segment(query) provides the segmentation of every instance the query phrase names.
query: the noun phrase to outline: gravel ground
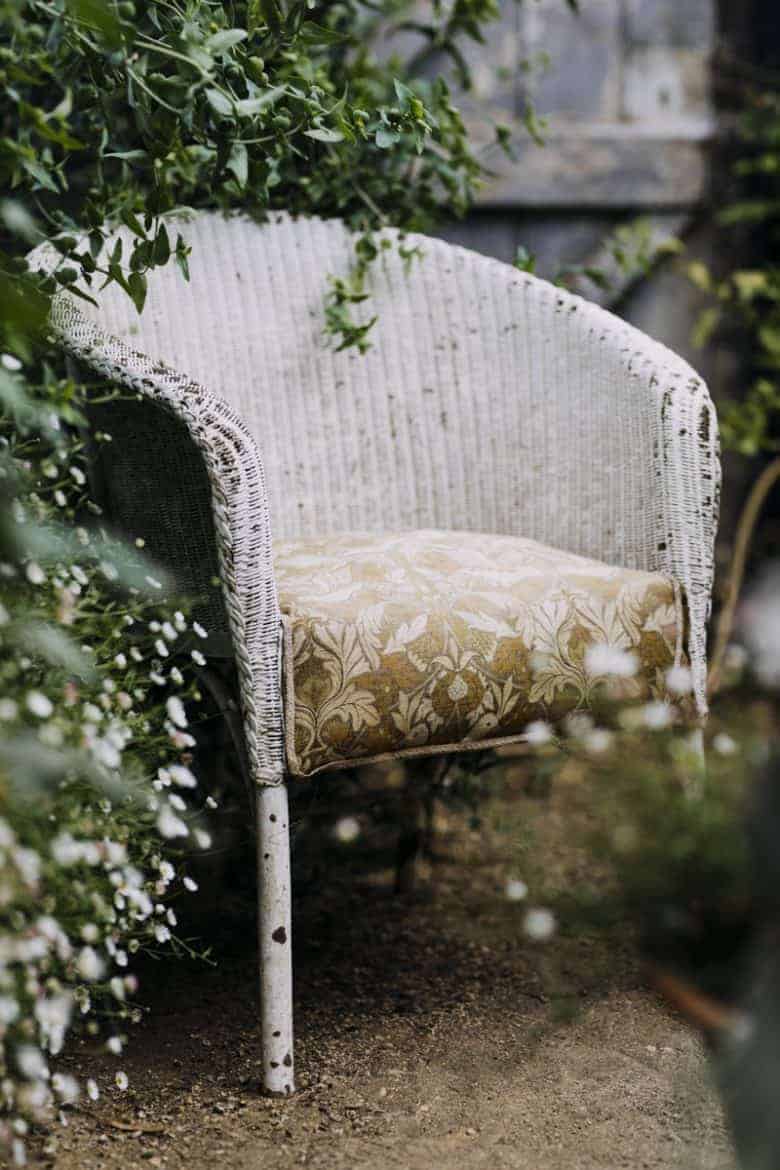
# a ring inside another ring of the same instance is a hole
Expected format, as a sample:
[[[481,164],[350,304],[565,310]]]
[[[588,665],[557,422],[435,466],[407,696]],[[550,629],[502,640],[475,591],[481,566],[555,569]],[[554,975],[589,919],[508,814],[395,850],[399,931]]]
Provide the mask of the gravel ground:
[[[523,906],[502,896],[506,877],[520,873],[554,905],[555,893],[601,880],[587,854],[576,845],[579,807],[564,783],[549,802],[528,796],[521,769],[510,767],[478,830],[451,812],[438,817],[438,862],[425,865],[412,894],[394,895],[391,869],[369,871],[357,862],[376,849],[370,837],[353,846],[324,850],[319,865],[300,881],[295,910],[298,1095],[286,1101],[270,1100],[258,1093],[255,1026],[254,923],[248,898],[222,892],[199,925],[213,947],[217,964],[149,962],[140,974],[149,1017],[134,1030],[121,1062],[131,1081],[124,1094],[111,1086],[117,1060],[77,1042],[62,1066],[82,1075],[96,1075],[104,1089],[100,1100],[69,1111],[68,1124],[38,1142],[35,1164],[65,1170],[116,1170],[137,1167],[250,1170],[296,1167],[431,1170],[612,1170],[621,1167],[735,1170],[728,1139],[701,1043],[645,986],[628,927],[562,929],[548,944],[532,944],[522,933]]]

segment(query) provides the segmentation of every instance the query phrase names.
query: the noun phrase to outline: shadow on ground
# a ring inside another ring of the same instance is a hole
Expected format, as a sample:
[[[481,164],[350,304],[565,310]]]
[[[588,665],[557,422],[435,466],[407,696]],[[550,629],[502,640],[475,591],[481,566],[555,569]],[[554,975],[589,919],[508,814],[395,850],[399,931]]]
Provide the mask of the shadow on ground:
[[[258,1092],[253,904],[247,897],[216,895],[199,930],[212,944],[217,964],[148,962],[140,972],[148,1018],[134,1030],[120,1062],[131,1082],[124,1094],[112,1086],[117,1062],[82,1042],[63,1064],[83,1076],[96,1074],[103,1090],[99,1103],[79,1106],[40,1150],[40,1164],[64,1170],[115,1170],[137,1166],[282,1170],[295,1166],[478,1170],[610,1170],[626,1167],[734,1170],[729,1144],[700,1043],[644,986],[629,933],[621,923],[597,932],[581,922],[541,947],[523,937],[523,905],[506,901],[502,890],[509,874],[534,872],[533,889],[573,890],[599,880],[585,852],[572,845],[572,818],[580,815],[563,789],[544,808],[508,776],[477,830],[463,816],[441,816],[438,863],[427,866],[413,895],[394,896],[391,870],[367,870],[357,861],[380,850],[364,839],[358,849],[327,849],[301,882],[295,910],[298,1095],[286,1101],[268,1100]],[[531,851],[526,828],[537,821]]]

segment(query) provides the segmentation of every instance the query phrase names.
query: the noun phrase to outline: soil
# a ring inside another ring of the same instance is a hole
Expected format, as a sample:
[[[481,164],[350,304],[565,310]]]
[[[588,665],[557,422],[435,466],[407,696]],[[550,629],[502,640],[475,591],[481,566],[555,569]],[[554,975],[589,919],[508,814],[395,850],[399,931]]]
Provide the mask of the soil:
[[[480,827],[454,811],[438,813],[435,863],[425,863],[411,894],[394,894],[392,868],[366,867],[366,858],[383,856],[370,830],[353,845],[320,844],[319,859],[298,881],[295,909],[296,965],[297,1095],[285,1101],[263,1097],[258,1088],[254,931],[251,899],[214,882],[213,903],[199,927],[214,949],[216,965],[164,960],[141,970],[143,1001],[150,1009],[119,1061],[131,1084],[124,1093],[112,1085],[118,1062],[85,1038],[63,1062],[64,1069],[100,1080],[101,1099],[69,1110],[67,1124],[39,1142],[34,1164],[64,1170],[115,1170],[141,1167],[287,1170],[292,1167],[433,1170],[615,1170],[622,1167],[734,1170],[733,1156],[702,1043],[647,987],[628,923],[566,925],[564,899],[602,880],[576,829],[583,812],[565,782],[548,801],[529,794],[526,776],[509,762],[497,795],[485,806]],[[548,943],[533,943],[522,932],[525,904],[506,900],[503,889],[509,876],[521,876],[559,915],[561,927]]]

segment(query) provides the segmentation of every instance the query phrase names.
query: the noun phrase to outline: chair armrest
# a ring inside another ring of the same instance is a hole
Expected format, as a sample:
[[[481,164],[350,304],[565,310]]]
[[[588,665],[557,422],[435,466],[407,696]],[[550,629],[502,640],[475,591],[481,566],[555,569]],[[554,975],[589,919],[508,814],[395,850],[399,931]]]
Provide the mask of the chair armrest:
[[[191,452],[170,449],[170,461],[175,473],[177,460],[192,461],[193,447],[206,475],[221,588],[238,674],[247,750],[253,779],[259,784],[280,783],[284,773],[283,721],[280,679],[281,663],[281,621],[273,571],[270,525],[262,461],[256,443],[239,418],[223,400],[197,383],[106,334],[82,314],[67,293],[55,297],[50,320],[52,331],[66,352],[106,379],[134,392],[140,401],[160,409],[160,424],[173,418],[179,426],[172,431],[172,442],[185,435]],[[138,459],[138,485],[153,478],[154,469]],[[169,531],[161,535],[186,542],[190,533]]]

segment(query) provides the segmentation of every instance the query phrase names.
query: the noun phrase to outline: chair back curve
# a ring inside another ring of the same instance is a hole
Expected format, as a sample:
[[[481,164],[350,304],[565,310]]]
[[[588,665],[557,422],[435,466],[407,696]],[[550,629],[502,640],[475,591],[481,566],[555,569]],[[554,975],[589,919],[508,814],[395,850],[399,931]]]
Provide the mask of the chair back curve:
[[[673,519],[659,512],[658,406],[647,385],[660,369],[680,382],[702,385],[685,363],[617,318],[539,279],[440,240],[410,235],[404,242],[422,253],[408,262],[400,255],[394,231],[369,277],[370,298],[357,313],[377,316],[368,353],[340,351],[324,332],[324,306],[332,277],[347,277],[355,260],[354,238],[340,221],[272,214],[263,225],[242,216],[202,212],[168,225],[192,246],[189,283],[173,264],[151,275],[147,305],[140,317],[116,284],[103,290],[97,310],[80,302],[80,309],[137,350],[163,361],[225,398],[244,421],[262,453],[274,536],[283,539],[342,531],[432,527],[520,534],[632,568],[664,568],[658,550]]]

